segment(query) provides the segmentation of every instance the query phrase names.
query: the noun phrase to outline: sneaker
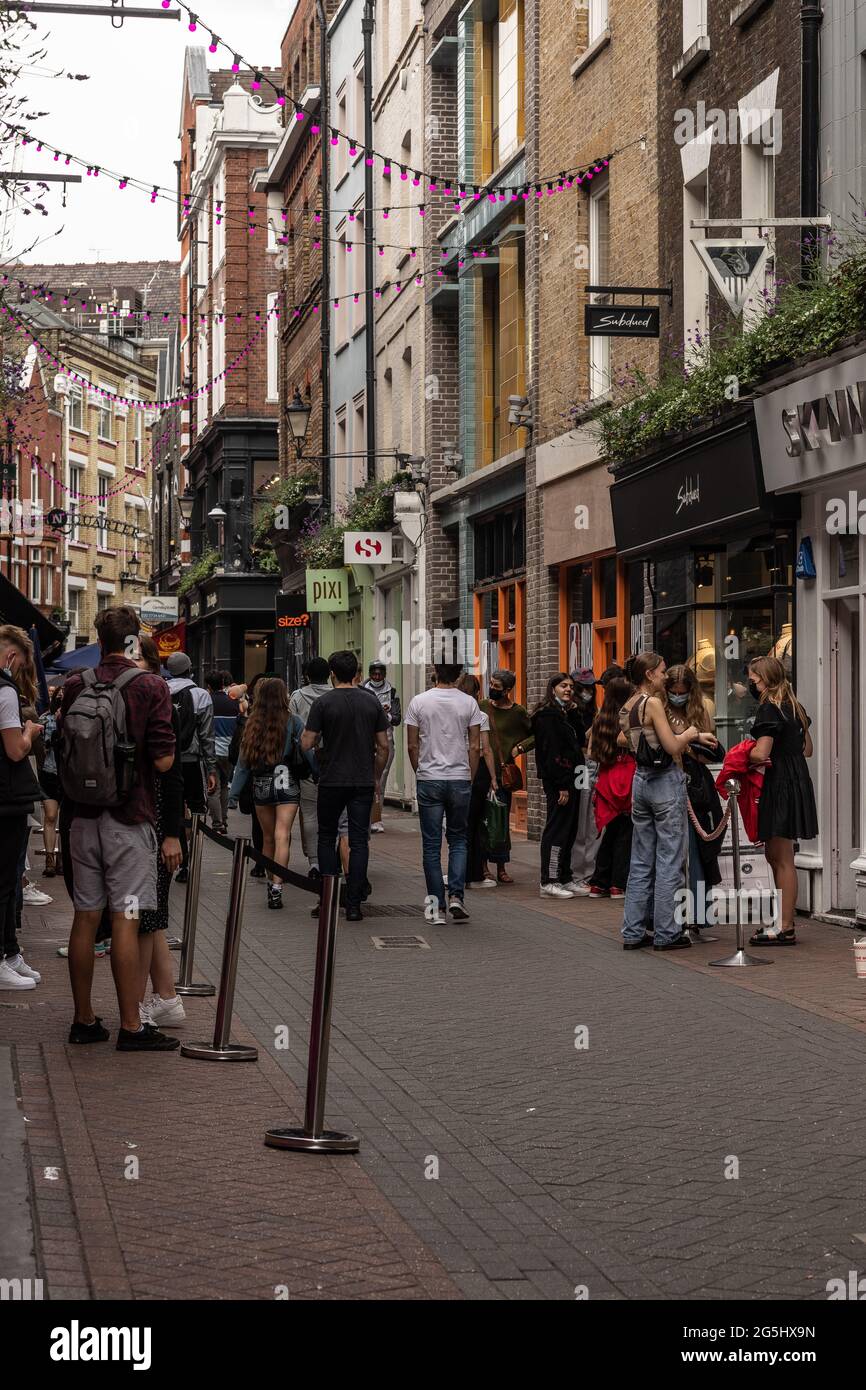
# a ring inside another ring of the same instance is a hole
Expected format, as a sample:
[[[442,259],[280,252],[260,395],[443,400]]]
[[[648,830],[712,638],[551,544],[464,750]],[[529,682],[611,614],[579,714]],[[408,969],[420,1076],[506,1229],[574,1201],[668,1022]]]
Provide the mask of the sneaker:
[[[609,892],[610,899],[621,899],[625,897],[625,890],[618,888],[612,887]]]
[[[591,896],[595,893],[588,883],[572,880],[560,885],[569,893],[573,896]]]
[[[363,920],[363,915],[360,906],[348,906],[346,909],[346,920],[350,922],[355,922]]]
[[[642,949],[653,945],[653,939],[652,935],[645,933],[643,937],[636,941],[623,941],[623,949],[628,951]]]
[[[115,1049],[127,1051],[172,1051],[180,1047],[179,1039],[168,1037],[151,1024],[143,1023],[141,1028],[137,1033],[120,1027]]]
[[[0,964],[0,990],[27,990],[34,989],[37,981],[20,973],[13,967],[10,960],[3,960]]]
[[[92,1024],[86,1024],[74,1021],[70,1029],[68,1040],[70,1044],[86,1044],[107,1041],[110,1035],[108,1030],[103,1027],[101,1018],[96,1016]]]
[[[594,898],[602,898],[608,896],[608,890],[598,887],[594,885],[590,885],[590,896]]]
[[[449,900],[449,910],[453,919],[459,921],[465,921],[469,919],[469,913],[464,904],[463,900],[453,895]]]
[[[94,958],[102,958],[109,955],[111,945],[110,938],[94,944]],[[59,947],[56,953],[60,958],[68,958],[69,952],[68,946]]]
[[[143,1024],[153,1025],[153,1020],[151,1014],[155,996],[151,995],[138,1004],[140,1021]]]
[[[425,909],[425,920],[431,925],[448,925],[447,918],[438,907],[435,909]]]
[[[670,940],[660,944],[654,944],[653,949],[657,951],[674,950],[686,948],[691,948],[692,943],[689,937],[685,932],[682,932]]]
[[[16,957],[6,958],[5,964],[13,969],[18,974],[26,979],[31,979],[37,984],[41,982],[41,974],[28,965],[20,953]]]
[[[269,909],[280,910],[283,908],[283,904],[282,891],[281,887],[268,884],[267,905]]]
[[[188,882],[188,870],[186,867],[182,867],[175,873],[175,882],[185,883]]]
[[[541,886],[540,891],[540,896],[562,899],[571,899],[574,895],[570,890],[558,883],[549,883]]]
[[[184,1023],[186,1018],[185,1010],[181,998],[177,996],[167,1000],[155,994],[149,1002],[149,1009],[150,1017],[147,1021],[159,1027],[175,1027]]]
[[[486,889],[496,888],[498,886],[496,879],[488,877],[480,881],[477,885],[479,888]]]
[[[41,906],[49,904],[53,902],[53,898],[49,895],[40,891],[33,883],[28,883],[23,890],[23,904],[26,906]]]
[[[261,879],[266,877],[266,872],[265,868],[257,864],[256,864],[250,872],[250,877],[252,878]]]
[[[381,822],[371,824],[370,829],[371,833],[384,833],[385,827]]]

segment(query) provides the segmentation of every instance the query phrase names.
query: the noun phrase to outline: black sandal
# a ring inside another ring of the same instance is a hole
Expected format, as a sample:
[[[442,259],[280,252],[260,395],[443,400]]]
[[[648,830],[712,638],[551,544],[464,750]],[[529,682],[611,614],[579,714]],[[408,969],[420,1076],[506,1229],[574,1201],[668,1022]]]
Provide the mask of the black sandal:
[[[749,946],[760,946],[773,947],[792,946],[797,944],[795,929],[792,928],[782,932],[773,931],[762,927],[749,939]]]

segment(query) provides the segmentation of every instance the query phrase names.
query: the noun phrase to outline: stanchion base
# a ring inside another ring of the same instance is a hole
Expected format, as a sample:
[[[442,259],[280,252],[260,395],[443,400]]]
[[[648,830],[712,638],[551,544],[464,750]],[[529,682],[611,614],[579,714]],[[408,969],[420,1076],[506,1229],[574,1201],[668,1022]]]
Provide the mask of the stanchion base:
[[[772,965],[772,961],[767,959],[759,958],[749,955],[741,949],[725,959],[708,962],[711,967],[761,966]]]
[[[176,984],[175,988],[177,994],[181,995],[204,996],[212,996],[216,993],[215,986],[204,982],[185,985]]]
[[[360,1145],[358,1137],[335,1131],[323,1131],[321,1135],[314,1136],[299,1128],[267,1130],[264,1141],[266,1146],[304,1152],[345,1153],[354,1153],[359,1151]]]
[[[195,1059],[235,1062],[242,1061],[255,1061],[259,1057],[257,1048],[249,1046],[229,1043],[223,1048],[214,1047],[212,1043],[200,1042],[202,1043],[182,1044],[180,1049],[181,1055]]]
[[[181,939],[177,937],[169,937],[166,944],[167,944],[170,950],[178,951],[182,949],[183,944]]]
[[[708,935],[703,932],[692,928],[686,928],[686,934],[689,938],[692,944],[710,944],[717,943],[720,939],[720,937]]]

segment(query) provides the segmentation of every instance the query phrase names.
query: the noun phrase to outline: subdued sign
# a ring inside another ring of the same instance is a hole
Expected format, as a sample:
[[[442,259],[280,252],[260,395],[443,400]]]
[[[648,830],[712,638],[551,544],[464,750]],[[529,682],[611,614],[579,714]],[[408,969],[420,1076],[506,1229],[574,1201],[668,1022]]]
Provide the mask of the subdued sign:
[[[347,611],[349,607],[349,574],[347,569],[333,569],[329,570],[306,570],[306,590],[307,606],[310,612],[330,612]]]
[[[641,337],[658,338],[660,330],[660,308],[654,306],[587,304],[585,308],[585,335],[590,336],[621,337]]]
[[[390,564],[392,560],[392,536],[390,532],[344,532],[344,563]]]
[[[312,617],[305,595],[277,593],[275,597],[275,613],[276,629],[281,630],[292,630],[297,634],[302,630],[311,627]]]
[[[155,639],[160,657],[163,663],[172,653],[185,650],[185,623],[181,621],[172,627],[161,631],[155,635]]]
[[[691,242],[695,250],[707,270],[712,281],[723,297],[734,315],[739,316],[763,273],[768,256],[768,243],[762,240],[726,239],[702,239]]]
[[[177,596],[150,595],[141,599],[140,610],[140,618],[143,623],[153,627],[158,626],[163,623],[176,623],[179,615],[179,600]]]

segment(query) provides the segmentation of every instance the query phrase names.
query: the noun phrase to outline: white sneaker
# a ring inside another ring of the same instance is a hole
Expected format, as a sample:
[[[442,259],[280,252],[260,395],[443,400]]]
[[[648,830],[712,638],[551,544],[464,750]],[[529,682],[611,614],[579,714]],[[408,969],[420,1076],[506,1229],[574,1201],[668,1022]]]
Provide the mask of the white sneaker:
[[[27,906],[39,906],[49,904],[53,902],[53,898],[49,895],[41,891],[32,883],[28,883],[23,890],[23,903]]]
[[[464,921],[469,919],[469,912],[462,899],[454,896],[449,899],[449,910],[453,919],[460,921]]]
[[[589,884],[572,880],[562,886],[570,893],[574,896],[590,896],[591,890]]]
[[[143,1001],[139,1003],[139,1014],[142,1025],[151,1025],[153,1022],[151,1012],[154,1001],[154,996],[150,995]]]
[[[184,1023],[186,1016],[182,1001],[179,995],[167,1000],[155,995],[150,1002],[150,1021],[158,1027],[173,1027]]]
[[[0,990],[27,990],[36,988],[36,981],[17,972],[6,959],[0,962]]]
[[[495,888],[498,886],[496,879],[487,877],[478,883],[476,887],[487,889]]]
[[[575,894],[558,883],[549,883],[540,887],[540,896],[562,899],[571,899]]]
[[[447,919],[437,904],[437,907],[425,906],[424,912],[425,920],[432,925],[447,925]]]
[[[385,829],[384,825],[380,822],[376,823],[372,823],[370,827],[371,833],[384,833]]]
[[[12,968],[18,974],[26,979],[32,980],[37,984],[41,982],[41,974],[28,965],[20,953],[15,957],[6,959],[6,965]]]

